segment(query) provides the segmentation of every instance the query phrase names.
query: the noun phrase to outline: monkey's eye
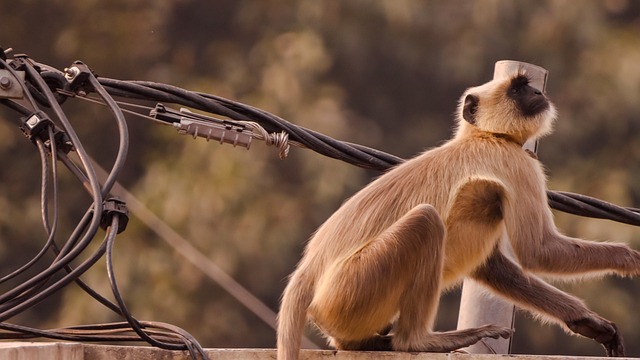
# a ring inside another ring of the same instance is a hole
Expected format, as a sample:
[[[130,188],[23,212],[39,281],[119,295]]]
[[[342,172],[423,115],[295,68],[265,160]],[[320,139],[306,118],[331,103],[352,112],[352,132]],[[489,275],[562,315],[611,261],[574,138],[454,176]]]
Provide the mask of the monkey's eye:
[[[529,79],[525,76],[523,75],[519,75],[512,80],[510,85],[509,92],[512,94],[518,94],[522,88],[526,87],[529,83]]]

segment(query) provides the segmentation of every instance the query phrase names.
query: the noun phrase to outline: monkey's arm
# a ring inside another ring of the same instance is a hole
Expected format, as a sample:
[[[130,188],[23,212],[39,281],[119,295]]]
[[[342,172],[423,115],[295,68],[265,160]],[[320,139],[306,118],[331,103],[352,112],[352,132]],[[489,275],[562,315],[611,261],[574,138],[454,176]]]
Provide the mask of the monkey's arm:
[[[624,350],[622,338],[614,324],[591,311],[578,299],[555,288],[536,277],[525,274],[521,268],[496,249],[486,262],[472,273],[473,278],[492,289],[499,294],[510,299],[521,307],[539,315],[544,315],[548,318],[564,325],[574,332],[593,339],[605,346],[608,356],[624,356]]]
[[[536,273],[562,276],[593,273],[614,273],[624,276],[634,276],[640,274],[640,253],[624,244],[589,241],[570,237],[560,234],[554,229],[549,229],[543,237],[541,244],[533,246],[522,241],[515,243],[514,248],[520,263],[526,269]]]

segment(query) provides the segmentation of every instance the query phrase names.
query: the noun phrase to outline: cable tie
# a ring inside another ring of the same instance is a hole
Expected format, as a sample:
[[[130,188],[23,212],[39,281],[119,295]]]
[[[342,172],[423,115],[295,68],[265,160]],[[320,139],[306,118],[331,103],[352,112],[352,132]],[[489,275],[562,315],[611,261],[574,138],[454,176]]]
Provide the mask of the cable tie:
[[[118,216],[119,220],[117,232],[118,234],[124,231],[128,223],[129,217],[128,207],[124,201],[116,197],[110,197],[104,201],[103,206],[103,212],[101,221],[100,225],[105,231],[112,223],[113,216]]]

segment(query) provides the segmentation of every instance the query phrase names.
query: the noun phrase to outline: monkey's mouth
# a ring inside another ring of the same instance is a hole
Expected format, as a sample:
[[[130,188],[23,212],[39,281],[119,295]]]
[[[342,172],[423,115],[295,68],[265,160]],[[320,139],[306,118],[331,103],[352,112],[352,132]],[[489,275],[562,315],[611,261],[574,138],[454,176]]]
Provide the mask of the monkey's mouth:
[[[549,108],[549,103],[545,96],[539,96],[531,99],[522,109],[523,115],[528,117],[537,115]]]

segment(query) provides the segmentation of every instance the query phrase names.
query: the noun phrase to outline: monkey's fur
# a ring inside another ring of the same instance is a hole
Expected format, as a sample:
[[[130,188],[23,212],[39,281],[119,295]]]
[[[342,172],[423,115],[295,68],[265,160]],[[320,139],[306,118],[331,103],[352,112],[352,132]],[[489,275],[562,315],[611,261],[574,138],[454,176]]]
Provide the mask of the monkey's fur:
[[[456,135],[442,146],[427,151],[387,172],[345,202],[317,231],[308,243],[304,255],[283,294],[278,327],[278,360],[297,359],[304,326],[308,320],[313,321],[338,349],[448,352],[474,343],[485,337],[510,337],[511,329],[488,325],[478,328],[440,333],[432,330],[441,292],[459,284],[464,277],[471,277],[530,312],[601,343],[610,356],[624,356],[622,339],[615,325],[588,309],[582,301],[551,286],[535,275],[574,276],[596,273],[613,273],[625,276],[637,275],[640,269],[640,253],[622,244],[593,242],[564,236],[555,227],[547,201],[545,175],[541,164],[521,148],[525,141],[548,134],[556,117],[555,108],[541,92],[531,87],[525,72],[504,80],[494,80],[466,91],[459,104]],[[513,257],[503,252],[506,243],[513,249]]]

